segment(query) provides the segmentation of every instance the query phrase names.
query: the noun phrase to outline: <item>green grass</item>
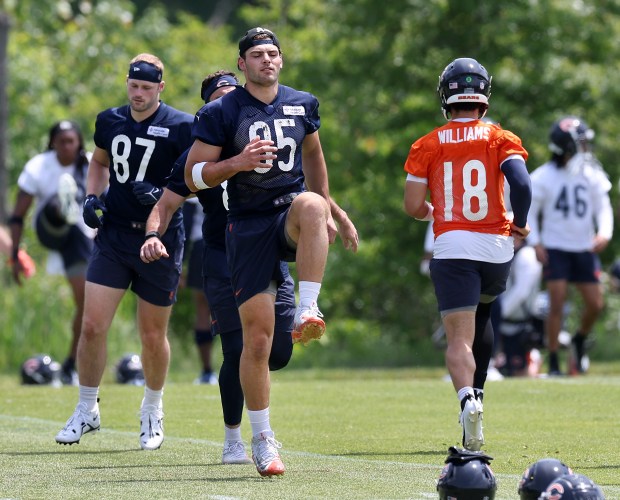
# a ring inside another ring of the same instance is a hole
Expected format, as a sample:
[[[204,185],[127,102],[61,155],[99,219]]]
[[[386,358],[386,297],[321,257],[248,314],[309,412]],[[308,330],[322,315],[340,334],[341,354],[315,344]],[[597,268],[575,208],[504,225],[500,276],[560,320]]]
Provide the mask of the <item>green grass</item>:
[[[16,377],[0,376],[0,498],[43,499],[124,498],[296,499],[301,498],[374,499],[437,498],[435,484],[449,445],[459,444],[458,403],[451,384],[442,381],[443,370],[335,370],[307,371],[289,370],[273,374],[271,413],[287,471],[283,478],[260,479],[253,466],[224,466],[220,464],[223,433],[218,389],[211,386],[194,386],[183,373],[173,376],[165,391],[166,439],[160,451],[142,452],[138,444],[137,412],[142,395],[142,388],[117,385],[106,379],[101,391],[102,432],[84,436],[80,445],[59,446],[53,438],[75,406],[77,389],[20,386]],[[542,457],[556,457],[600,484],[608,500],[620,498],[620,460],[617,446],[620,442],[620,374],[617,365],[599,365],[588,377],[539,380],[516,379],[488,383],[485,398],[485,420],[486,452],[495,457],[492,466],[500,483],[496,499],[516,499],[519,477],[527,465]],[[249,438],[249,427],[244,420],[243,437]]]

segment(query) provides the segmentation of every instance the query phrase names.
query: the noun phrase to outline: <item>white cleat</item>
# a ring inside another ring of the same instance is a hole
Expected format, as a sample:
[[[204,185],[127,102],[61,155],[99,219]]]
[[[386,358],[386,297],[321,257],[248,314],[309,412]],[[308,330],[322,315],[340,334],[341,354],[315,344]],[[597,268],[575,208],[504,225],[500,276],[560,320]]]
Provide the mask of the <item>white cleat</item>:
[[[472,451],[479,451],[484,444],[484,438],[482,430],[483,410],[482,403],[477,399],[473,397],[469,397],[466,402],[460,417],[460,423],[463,429],[463,445],[465,449]]]
[[[98,404],[93,411],[88,411],[86,404],[82,402],[77,405],[73,414],[68,420],[64,427],[59,431],[55,438],[56,442],[60,444],[79,444],[81,437],[85,434],[100,430],[100,416]]]
[[[245,447],[242,441],[230,441],[228,440],[224,442],[224,446],[222,456],[222,464],[252,464],[253,462],[251,458],[247,455]]]
[[[162,409],[158,408],[153,405],[146,405],[141,408],[140,413],[140,425],[141,429],[140,438],[140,445],[143,450],[155,450],[161,447],[164,439],[163,424],[163,419],[164,415]]]
[[[295,343],[301,342],[305,346],[309,341],[320,339],[325,332],[326,326],[323,319],[323,315],[318,308],[318,306],[315,301],[310,307],[304,307],[298,306],[296,312],[294,319],[294,326],[292,334],[292,342]]]

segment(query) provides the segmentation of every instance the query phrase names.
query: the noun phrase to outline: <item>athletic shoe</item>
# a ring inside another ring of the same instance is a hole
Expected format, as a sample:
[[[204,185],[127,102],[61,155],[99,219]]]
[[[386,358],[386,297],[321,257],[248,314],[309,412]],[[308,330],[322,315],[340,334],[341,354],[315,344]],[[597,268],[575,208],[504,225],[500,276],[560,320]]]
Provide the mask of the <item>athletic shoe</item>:
[[[62,369],[60,375],[60,380],[63,385],[72,386],[79,386],[79,380],[77,372],[73,369],[67,370]]]
[[[323,315],[319,310],[317,304],[313,303],[310,307],[304,307],[298,306],[294,318],[294,328],[292,334],[292,343],[300,342],[305,345],[311,340],[318,340],[325,332],[325,322],[321,319]]]
[[[208,371],[210,372],[202,372],[201,376],[194,380],[194,384],[197,385],[218,385],[218,379],[214,372]]]
[[[267,476],[280,475],[285,472],[285,468],[280,458],[278,451],[282,446],[279,442],[275,440],[273,433],[261,433],[257,436],[253,437],[251,446],[252,448],[252,458],[257,470],[261,476]]]
[[[98,403],[93,411],[88,411],[86,404],[82,402],[77,405],[73,414],[68,420],[64,427],[58,433],[55,438],[56,442],[60,444],[79,444],[80,440],[83,435],[100,429],[100,416]]]
[[[249,458],[246,452],[245,447],[242,441],[230,441],[228,440],[224,442],[224,446],[222,456],[222,464],[250,464],[254,462]]]
[[[593,345],[594,341],[589,336],[585,336],[576,334],[571,338],[571,355],[570,368],[571,374],[582,374],[587,373],[590,364],[588,355],[586,353],[589,348]]]
[[[79,220],[81,214],[79,206],[76,199],[78,192],[78,188],[74,178],[71,174],[65,173],[59,177],[58,192],[58,196],[60,203],[60,210],[67,224],[72,225],[76,224]]]
[[[487,372],[487,381],[500,381],[504,380],[504,377],[500,372],[495,366],[489,366]]]
[[[162,409],[158,408],[153,405],[144,405],[140,411],[140,425],[141,429],[140,438],[140,445],[143,450],[155,450],[160,448],[164,439],[163,426],[163,419],[164,415]]]
[[[484,439],[482,430],[483,410],[483,405],[478,399],[469,396],[466,401],[460,416],[460,423],[463,429],[463,439],[462,444],[467,450],[474,451],[479,451],[484,444]]]

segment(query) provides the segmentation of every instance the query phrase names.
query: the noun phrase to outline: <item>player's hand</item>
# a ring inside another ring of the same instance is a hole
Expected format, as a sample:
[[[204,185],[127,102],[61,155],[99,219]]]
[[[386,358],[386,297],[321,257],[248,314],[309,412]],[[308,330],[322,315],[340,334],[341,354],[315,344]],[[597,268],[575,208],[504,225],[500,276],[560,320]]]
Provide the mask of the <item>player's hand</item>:
[[[94,229],[98,229],[103,225],[102,218],[97,213],[97,209],[103,213],[107,212],[107,209],[103,201],[93,194],[88,194],[85,199],[83,206],[83,219],[88,226]]]
[[[20,277],[30,278],[36,273],[36,266],[33,260],[25,250],[19,248],[16,259],[9,259],[9,264],[12,268],[12,275],[16,283],[21,286],[22,282]]]
[[[534,246],[534,248],[537,260],[544,265],[546,265],[548,261],[548,254],[546,250],[542,245],[539,244]]]
[[[526,238],[529,234],[530,232],[530,228],[528,224],[526,223],[525,227],[519,227],[515,225],[511,221],[511,234],[515,239],[522,240]]]
[[[343,243],[344,248],[353,252],[357,252],[358,247],[359,243],[359,238],[357,230],[351,220],[346,216],[345,219],[340,221],[338,225],[338,232]]]
[[[133,188],[133,193],[141,204],[146,206],[153,205],[157,202],[163,193],[163,189],[145,181],[131,181]]]
[[[594,238],[592,251],[595,253],[599,253],[603,251],[608,246],[609,242],[607,238],[597,235]]]
[[[272,167],[272,163],[265,163],[269,160],[273,161],[277,159],[277,155],[275,154],[278,150],[273,141],[261,139],[257,136],[252,139],[245,147],[243,151],[236,157],[240,171],[250,171],[256,168],[266,168],[268,169]]]
[[[152,236],[145,241],[142,246],[140,252],[140,257],[143,262],[148,263],[156,261],[162,258],[168,258],[170,254],[168,254],[165,246],[160,239],[155,236]]]

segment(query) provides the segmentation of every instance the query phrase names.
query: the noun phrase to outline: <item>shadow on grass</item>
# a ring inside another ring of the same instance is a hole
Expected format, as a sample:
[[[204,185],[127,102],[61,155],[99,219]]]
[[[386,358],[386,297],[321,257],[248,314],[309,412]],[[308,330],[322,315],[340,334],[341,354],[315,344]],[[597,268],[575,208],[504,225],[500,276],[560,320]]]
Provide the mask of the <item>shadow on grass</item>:
[[[29,456],[62,455],[76,454],[85,455],[94,455],[115,454],[139,452],[143,451],[139,449],[111,450],[89,450],[71,451],[60,449],[57,451],[40,451],[18,452],[0,452],[0,456],[11,456],[15,457],[20,456]]]
[[[381,457],[401,457],[428,456],[432,456],[445,457],[447,452],[448,451],[423,451],[401,452],[365,452],[360,452],[340,453],[326,454],[329,456],[344,456],[342,457],[349,456],[370,457],[374,456]]]

